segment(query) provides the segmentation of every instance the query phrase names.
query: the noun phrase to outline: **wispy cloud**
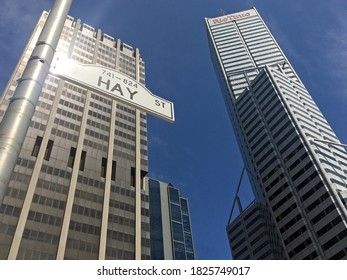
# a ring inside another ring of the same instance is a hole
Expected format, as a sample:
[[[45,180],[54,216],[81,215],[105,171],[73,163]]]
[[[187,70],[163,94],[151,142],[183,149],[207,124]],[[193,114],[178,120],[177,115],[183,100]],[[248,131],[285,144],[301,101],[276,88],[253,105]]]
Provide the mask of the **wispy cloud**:
[[[167,146],[167,142],[163,140],[163,139],[159,137],[154,135],[150,135],[148,141],[149,141],[149,145],[158,147],[159,148],[165,148]]]
[[[293,46],[291,34],[286,33],[283,29],[279,24],[277,18],[271,15],[268,15],[269,17],[266,22],[266,24],[270,30],[270,32],[274,35],[275,39],[279,44],[286,55],[290,61],[303,61],[303,58],[301,54],[297,49],[297,48]]]
[[[6,56],[14,57],[18,58],[18,51],[23,49],[23,47],[28,39],[28,37],[32,30],[39,16],[41,11],[48,7],[49,2],[44,0],[28,1],[24,1],[2,0],[0,12],[0,27],[2,31],[0,34],[0,47],[3,53],[7,54]]]
[[[19,58],[29,38],[42,11],[50,9],[54,1],[40,0],[28,0],[24,1],[12,0],[1,0],[0,17],[0,48],[1,52],[0,59],[0,65],[3,65],[0,69],[0,94],[1,96],[1,91],[4,87],[10,74]]]
[[[325,36],[326,41],[329,45],[329,49],[327,53],[329,59],[329,63],[328,67],[331,68],[329,72],[339,78],[345,78],[347,74],[347,19],[344,13],[337,13],[335,19],[337,24],[330,27]]]
[[[2,7],[0,11],[0,26],[3,27],[10,24],[17,26],[21,26],[22,24],[26,24],[30,23],[34,20],[31,12],[41,6],[39,2],[44,3],[44,1],[29,1],[29,3],[20,1],[6,0],[2,0]]]

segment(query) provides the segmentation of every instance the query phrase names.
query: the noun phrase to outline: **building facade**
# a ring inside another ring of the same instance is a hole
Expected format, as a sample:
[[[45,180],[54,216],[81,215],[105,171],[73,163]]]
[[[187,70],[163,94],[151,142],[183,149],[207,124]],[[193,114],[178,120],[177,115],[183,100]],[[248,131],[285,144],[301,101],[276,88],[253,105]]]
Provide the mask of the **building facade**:
[[[268,214],[267,209],[260,204],[253,201],[246,209],[240,209],[240,214],[228,224],[226,229],[227,231],[230,248],[234,259],[240,259],[244,260],[253,259],[268,260],[285,258],[285,255],[281,247],[277,243],[279,239],[275,231],[272,230],[274,227]]]
[[[268,225],[274,225],[274,231],[267,230],[277,247],[277,253],[272,257],[283,259],[347,259],[347,213],[346,209],[347,179],[347,154],[336,136],[255,8],[241,12],[205,20],[212,60],[222,91],[225,102],[254,195],[256,203],[266,210],[271,221]],[[228,226],[229,239],[235,232],[229,231],[234,227]],[[251,251],[256,248],[248,242]],[[258,258],[254,253],[252,258]]]
[[[144,177],[148,170],[146,114],[136,109],[76,85],[67,82],[49,74],[44,85],[38,104],[0,210],[0,259],[150,259],[149,209],[148,194],[138,182]],[[145,85],[145,66],[138,50],[78,20],[67,17],[57,50],[78,63],[95,64],[122,72]],[[10,99],[46,20],[48,13],[43,12],[1,98],[0,109],[0,122],[4,115]]]
[[[189,207],[187,198],[182,197],[179,190],[172,185],[150,178],[145,178],[145,185],[149,192],[150,216],[151,248],[151,259],[156,260],[195,260]]]

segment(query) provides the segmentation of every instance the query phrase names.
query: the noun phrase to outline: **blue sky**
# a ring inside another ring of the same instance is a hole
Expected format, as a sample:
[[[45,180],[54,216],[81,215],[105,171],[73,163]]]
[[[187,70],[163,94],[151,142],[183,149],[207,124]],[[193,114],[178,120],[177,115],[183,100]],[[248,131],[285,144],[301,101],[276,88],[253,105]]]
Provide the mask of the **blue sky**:
[[[231,259],[225,230],[234,194],[243,165],[212,66],[210,58],[204,21],[204,17],[218,17],[222,8],[227,14],[240,11],[255,6],[271,31],[342,143],[347,143],[346,119],[347,115],[347,2],[339,0],[294,0],[290,1],[278,0],[133,0],[74,0],[69,14],[128,44],[138,48],[146,65],[146,86],[155,94],[175,103],[176,122],[171,124],[151,116],[148,117],[149,163],[149,176],[171,183],[180,189],[182,194],[189,198],[196,256],[199,259]],[[0,19],[0,93],[3,89],[43,9],[49,10],[54,0],[1,0]],[[241,191],[244,206],[251,200],[247,180],[244,180]]]

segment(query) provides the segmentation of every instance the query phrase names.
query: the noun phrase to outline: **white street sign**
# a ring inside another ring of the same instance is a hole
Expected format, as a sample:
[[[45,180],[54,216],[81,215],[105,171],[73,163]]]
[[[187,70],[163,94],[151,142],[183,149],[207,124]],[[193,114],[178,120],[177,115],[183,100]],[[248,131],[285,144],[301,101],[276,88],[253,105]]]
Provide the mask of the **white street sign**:
[[[87,88],[96,92],[129,104],[138,108],[146,112],[171,122],[174,122],[174,112],[173,103],[151,93],[148,89],[132,78],[112,69],[107,68],[100,65],[90,64],[80,64],[73,61],[60,54],[56,54],[52,63],[50,71],[53,74],[68,81]]]

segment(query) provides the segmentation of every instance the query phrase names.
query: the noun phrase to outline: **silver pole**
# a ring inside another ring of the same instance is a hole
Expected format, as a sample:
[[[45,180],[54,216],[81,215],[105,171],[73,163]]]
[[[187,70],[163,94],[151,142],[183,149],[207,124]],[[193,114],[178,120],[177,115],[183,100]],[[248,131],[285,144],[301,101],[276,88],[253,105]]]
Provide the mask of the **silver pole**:
[[[72,2],[72,0],[55,0],[54,4],[39,37],[35,47],[19,81],[13,96],[10,101],[7,111],[0,125],[0,205],[1,205],[13,171],[31,121],[39,97],[50,67],[62,30]]]

